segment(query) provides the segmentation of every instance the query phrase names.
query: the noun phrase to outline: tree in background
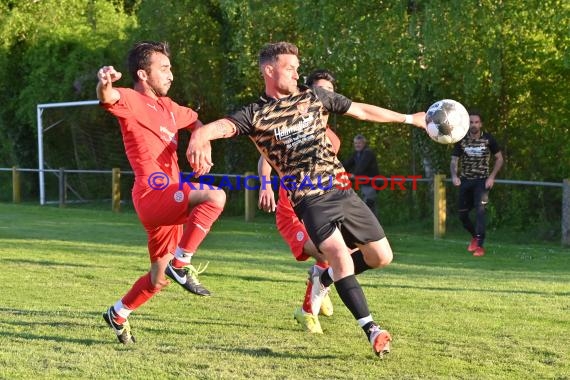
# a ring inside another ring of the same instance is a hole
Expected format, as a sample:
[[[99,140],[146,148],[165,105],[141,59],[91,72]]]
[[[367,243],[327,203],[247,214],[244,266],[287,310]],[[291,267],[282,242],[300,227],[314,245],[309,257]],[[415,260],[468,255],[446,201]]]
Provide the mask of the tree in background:
[[[485,116],[485,124],[503,145],[507,163],[500,175],[504,178],[559,181],[570,176],[570,167],[563,158],[570,156],[569,112],[570,72],[570,2],[559,0],[513,2],[490,0],[466,1],[452,0],[348,1],[332,0],[275,2],[254,0],[106,1],[73,0],[25,2],[0,0],[0,81],[4,90],[0,95],[0,161],[3,166],[35,166],[35,108],[38,103],[93,99],[94,71],[103,63],[123,64],[122,58],[130,43],[140,39],[162,39],[171,42],[176,70],[172,97],[198,108],[202,119],[206,122],[224,115],[236,107],[255,99],[263,90],[257,63],[257,51],[268,41],[289,40],[301,48],[302,75],[320,67],[330,69],[338,77],[338,91],[358,101],[363,99],[405,112],[425,109],[438,99],[453,98],[467,106],[479,108]],[[331,119],[343,141],[350,141],[356,133],[364,133],[376,151],[384,174],[421,174],[446,173],[451,147],[432,143],[421,131],[372,126],[345,118]],[[257,154],[246,141],[236,139],[214,144],[216,172],[242,173],[255,168]],[[553,209],[559,206],[559,196],[532,193],[519,199],[531,209]],[[490,215],[516,215],[507,191],[502,192],[500,187],[494,192],[495,204],[503,208]],[[114,122],[96,115],[88,116],[98,121],[93,128],[117,128]],[[519,224],[532,223],[532,212],[516,216]],[[418,198],[416,203],[429,211],[428,198]],[[341,157],[350,150],[345,142]],[[79,149],[73,156],[83,156]]]

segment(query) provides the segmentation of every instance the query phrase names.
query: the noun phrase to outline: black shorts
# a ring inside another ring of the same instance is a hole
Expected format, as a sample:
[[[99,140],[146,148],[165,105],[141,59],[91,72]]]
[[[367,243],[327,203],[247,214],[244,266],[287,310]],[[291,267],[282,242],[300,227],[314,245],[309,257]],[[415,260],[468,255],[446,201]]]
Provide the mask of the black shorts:
[[[489,189],[485,189],[486,178],[469,179],[462,177],[461,180],[461,184],[459,189],[458,206],[458,210],[471,210],[475,207],[483,206],[487,204],[489,199]]]
[[[370,209],[352,189],[344,190],[334,189],[320,196],[304,198],[294,209],[296,214],[302,220],[311,239],[317,248],[325,240],[334,232],[335,228],[339,228],[346,244],[350,248],[356,248],[356,244],[365,244],[369,242],[381,240],[385,235],[383,229],[375,216]]]

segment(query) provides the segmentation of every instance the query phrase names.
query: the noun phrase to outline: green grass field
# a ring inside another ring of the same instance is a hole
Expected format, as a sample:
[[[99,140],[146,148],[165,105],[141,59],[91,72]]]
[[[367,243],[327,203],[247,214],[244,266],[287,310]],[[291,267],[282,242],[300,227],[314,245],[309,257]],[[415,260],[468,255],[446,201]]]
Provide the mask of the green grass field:
[[[383,360],[377,359],[355,321],[332,291],[335,315],[321,320],[325,333],[319,337],[304,333],[292,318],[293,309],[301,303],[308,263],[295,263],[269,218],[260,218],[258,222],[246,223],[240,218],[221,217],[193,260],[195,264],[210,262],[201,280],[215,295],[209,298],[194,297],[173,284],[133,314],[130,319],[138,344],[122,347],[104,323],[101,313],[125,293],[133,282],[148,269],[145,234],[133,213],[114,214],[109,211],[0,204],[0,379],[52,378],[129,379],[145,378],[230,379],[556,379],[570,379],[570,250],[554,244],[534,245],[500,242],[497,234],[488,240],[486,257],[476,259],[466,252],[465,234],[457,232],[442,240],[433,240],[429,230],[386,227],[395,255],[394,263],[384,270],[370,271],[359,277],[374,316],[393,335],[392,353]]]

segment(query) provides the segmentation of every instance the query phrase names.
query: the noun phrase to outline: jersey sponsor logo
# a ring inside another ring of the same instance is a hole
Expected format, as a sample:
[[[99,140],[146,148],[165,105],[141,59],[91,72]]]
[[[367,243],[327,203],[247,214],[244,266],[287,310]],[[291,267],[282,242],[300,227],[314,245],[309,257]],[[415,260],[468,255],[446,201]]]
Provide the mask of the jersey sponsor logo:
[[[284,126],[280,127],[274,129],[274,135],[277,140],[281,140],[291,135],[296,134],[311,126],[314,121],[314,115],[309,115],[303,119],[289,127]]]
[[[464,151],[466,155],[476,157],[481,157],[486,155],[487,154],[487,150],[485,145],[479,145],[477,146],[469,146],[464,148]]]

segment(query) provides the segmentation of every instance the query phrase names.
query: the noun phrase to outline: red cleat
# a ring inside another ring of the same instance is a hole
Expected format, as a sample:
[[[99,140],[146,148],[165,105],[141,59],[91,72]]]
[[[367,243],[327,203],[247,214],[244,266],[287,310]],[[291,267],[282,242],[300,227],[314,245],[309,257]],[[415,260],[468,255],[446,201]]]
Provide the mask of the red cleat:
[[[467,249],[470,252],[474,252],[479,247],[479,243],[477,238],[475,237],[473,237]]]
[[[369,339],[372,346],[374,352],[378,357],[383,358],[384,355],[390,353],[390,342],[392,339],[388,331],[380,329],[377,325],[372,327],[373,330],[370,335]]]
[[[483,247],[477,247],[474,252],[473,255],[473,256],[480,257],[485,255],[485,251]]]

